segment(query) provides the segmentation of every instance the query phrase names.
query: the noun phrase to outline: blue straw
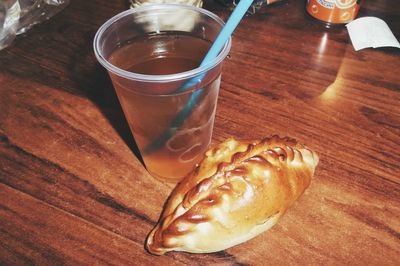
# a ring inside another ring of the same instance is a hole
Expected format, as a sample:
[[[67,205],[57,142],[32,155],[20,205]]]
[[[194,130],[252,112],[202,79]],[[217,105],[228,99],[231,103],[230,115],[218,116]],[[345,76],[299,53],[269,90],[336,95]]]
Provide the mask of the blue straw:
[[[223,47],[230,37],[233,32],[236,28],[254,0],[241,0],[232,13],[225,25],[220,32],[206,55],[201,62],[200,67],[212,62],[218,55]],[[202,88],[194,92],[193,92],[183,109],[182,109],[171,123],[169,128],[165,131],[152,143],[143,149],[144,155],[152,152],[164,145],[166,141],[172,137],[185,120],[190,114],[204,88]],[[182,92],[198,84],[204,77],[207,73],[204,73],[191,79],[178,89],[177,92]]]

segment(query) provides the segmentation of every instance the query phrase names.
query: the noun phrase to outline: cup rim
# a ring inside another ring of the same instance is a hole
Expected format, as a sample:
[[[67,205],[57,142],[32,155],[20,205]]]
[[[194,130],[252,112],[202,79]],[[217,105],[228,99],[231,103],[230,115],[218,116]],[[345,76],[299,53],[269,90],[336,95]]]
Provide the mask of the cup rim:
[[[94,37],[93,46],[96,58],[101,65],[114,74],[132,80],[144,82],[163,82],[178,81],[191,78],[207,72],[215,66],[222,62],[229,52],[231,47],[231,36],[227,41],[218,55],[214,60],[197,68],[178,73],[163,75],[149,75],[136,73],[124,70],[110,63],[101,53],[100,42],[101,37],[108,28],[115,22],[127,16],[145,11],[163,9],[161,10],[181,8],[198,12],[207,15],[221,25],[221,29],[225,24],[223,20],[215,14],[205,9],[185,4],[149,4],[124,11],[110,18],[99,28]]]

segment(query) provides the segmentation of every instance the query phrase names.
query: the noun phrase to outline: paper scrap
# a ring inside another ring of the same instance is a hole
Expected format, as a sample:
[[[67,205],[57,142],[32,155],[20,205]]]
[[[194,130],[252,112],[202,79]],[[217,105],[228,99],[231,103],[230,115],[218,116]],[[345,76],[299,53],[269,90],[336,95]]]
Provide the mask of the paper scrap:
[[[357,51],[362,49],[371,47],[375,48],[384,47],[395,47],[400,48],[400,44],[394,35],[385,21],[376,17],[363,17],[355,20],[351,22],[346,25],[352,43],[355,50]]]

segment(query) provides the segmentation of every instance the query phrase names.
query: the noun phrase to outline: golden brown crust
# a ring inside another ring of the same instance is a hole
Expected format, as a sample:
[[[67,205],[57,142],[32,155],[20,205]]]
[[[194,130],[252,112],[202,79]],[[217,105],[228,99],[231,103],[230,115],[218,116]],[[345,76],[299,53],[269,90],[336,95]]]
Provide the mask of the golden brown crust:
[[[309,185],[318,161],[317,154],[292,139],[274,136],[258,141],[238,141],[232,138],[228,139],[214,148],[207,151],[205,157],[195,170],[181,181],[174,190],[169,198],[163,213],[159,222],[148,236],[146,246],[151,253],[160,255],[172,250],[199,253],[206,253],[222,250],[250,239],[273,226],[284,213]]]

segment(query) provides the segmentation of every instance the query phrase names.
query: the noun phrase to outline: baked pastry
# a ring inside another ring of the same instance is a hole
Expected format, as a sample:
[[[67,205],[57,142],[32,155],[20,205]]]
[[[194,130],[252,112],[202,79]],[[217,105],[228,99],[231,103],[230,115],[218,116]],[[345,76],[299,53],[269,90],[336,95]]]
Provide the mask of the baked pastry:
[[[220,251],[246,241],[271,228],[292,204],[304,191],[309,185],[319,160],[319,155],[292,139],[273,136],[260,141],[238,141],[232,138],[228,139],[214,148],[207,151],[204,158],[196,168],[177,185],[170,196],[160,219],[158,223],[148,236],[146,243],[147,250],[154,254],[161,255],[169,251],[184,251],[194,253],[207,253]]]

